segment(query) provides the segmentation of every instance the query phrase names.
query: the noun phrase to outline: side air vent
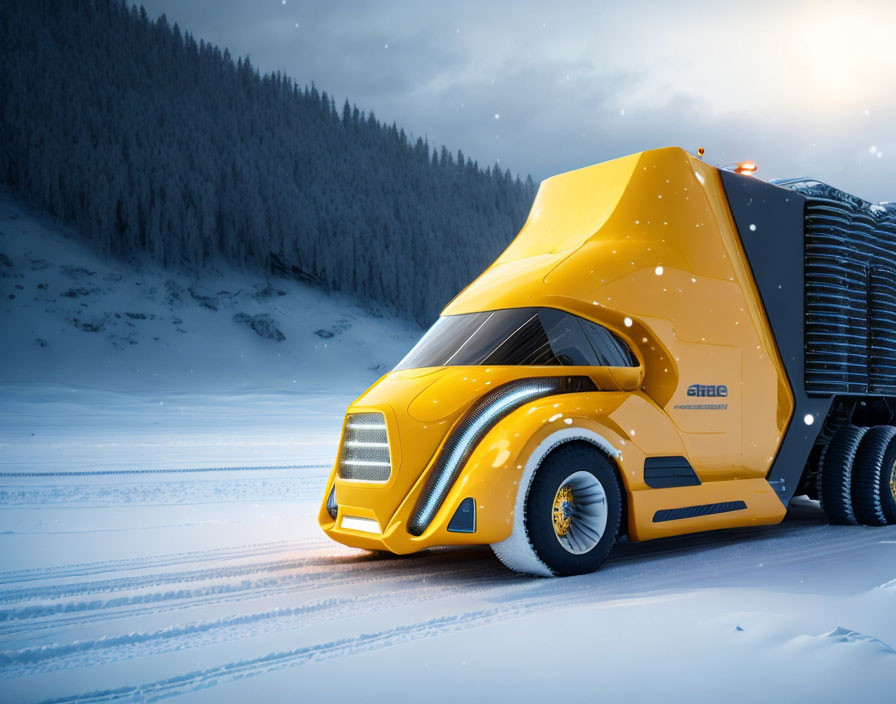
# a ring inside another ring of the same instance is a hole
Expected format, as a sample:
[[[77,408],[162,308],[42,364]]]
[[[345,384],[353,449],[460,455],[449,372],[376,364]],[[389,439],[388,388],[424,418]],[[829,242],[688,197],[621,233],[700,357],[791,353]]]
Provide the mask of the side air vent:
[[[644,481],[650,488],[669,488],[691,486],[696,486],[701,484],[700,480],[687,459],[681,456],[664,456],[660,457],[649,457],[644,460]]]
[[[391,474],[391,462],[385,418],[381,413],[355,413],[347,416],[339,463],[338,474],[341,479],[377,482],[386,482]]]
[[[896,391],[896,281],[896,208],[893,203],[873,204],[812,179],[792,179],[774,182],[806,196],[805,226],[805,388],[811,394],[878,394],[893,395]]]
[[[338,506],[335,495],[335,484],[331,489],[326,504],[326,508],[329,515],[335,520],[338,515]]]
[[[742,501],[732,501],[671,509],[658,510],[654,515],[653,522],[656,523],[687,519],[719,514],[739,511],[748,509],[746,503]]]

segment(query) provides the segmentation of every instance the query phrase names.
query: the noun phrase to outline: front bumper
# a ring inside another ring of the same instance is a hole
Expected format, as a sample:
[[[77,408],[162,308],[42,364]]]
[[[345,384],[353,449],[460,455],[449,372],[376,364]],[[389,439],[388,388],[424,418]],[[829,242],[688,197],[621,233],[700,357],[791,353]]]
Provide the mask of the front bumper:
[[[487,457],[491,457],[490,465],[503,456],[509,459],[510,453],[497,448],[491,440],[491,452],[479,448],[475,459],[471,458],[428,527],[421,535],[412,535],[408,527],[426,478],[425,472],[417,481],[392,515],[380,515],[374,507],[383,504],[378,494],[390,492],[388,487],[341,480],[334,469],[324,494],[328,497],[335,485],[337,515],[333,520],[324,502],[319,515],[319,523],[326,534],[338,542],[353,547],[403,554],[413,553],[432,546],[489,544],[508,538],[511,529],[515,491],[514,480],[509,476],[519,474],[504,466],[483,467]]]

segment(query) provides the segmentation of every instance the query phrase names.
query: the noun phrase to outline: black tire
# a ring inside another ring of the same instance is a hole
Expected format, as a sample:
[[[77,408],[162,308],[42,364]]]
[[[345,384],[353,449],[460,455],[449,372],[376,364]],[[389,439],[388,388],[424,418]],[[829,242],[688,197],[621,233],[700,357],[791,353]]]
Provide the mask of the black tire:
[[[609,460],[600,452],[589,445],[574,442],[563,445],[549,455],[538,469],[530,486],[525,505],[525,526],[529,541],[537,556],[555,576],[568,576],[593,572],[604,562],[615,542],[620,528],[622,513],[622,491],[615,471]],[[553,514],[555,498],[567,479],[576,472],[587,472],[597,479],[605,494],[607,519],[605,528],[597,543],[586,552],[575,554],[565,548],[555,532]]]
[[[858,525],[853,507],[852,494],[852,468],[858,448],[868,428],[846,425],[839,429],[827,445],[820,459],[818,477],[818,491],[819,499],[830,523],[844,525]]]
[[[896,523],[896,499],[891,483],[894,479],[894,468],[896,461],[896,427],[888,426],[877,426],[870,429],[862,439],[854,462],[852,496],[856,518],[862,525],[879,526]]]

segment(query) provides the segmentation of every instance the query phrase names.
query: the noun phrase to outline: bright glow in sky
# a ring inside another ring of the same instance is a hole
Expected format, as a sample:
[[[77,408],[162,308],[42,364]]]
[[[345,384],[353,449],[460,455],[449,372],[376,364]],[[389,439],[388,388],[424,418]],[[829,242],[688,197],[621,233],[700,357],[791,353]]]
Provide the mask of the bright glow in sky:
[[[152,17],[163,12],[195,36],[229,48],[233,55],[248,55],[260,70],[281,70],[303,84],[313,81],[341,102],[347,97],[379,117],[485,163],[494,163],[537,178],[656,146],[706,147],[706,160],[719,165],[750,158],[758,163],[760,178],[810,175],[873,200],[896,200],[896,3],[888,1],[743,2],[514,2],[510,0],[425,3],[401,1],[311,3],[294,0],[147,0],[146,6]]]

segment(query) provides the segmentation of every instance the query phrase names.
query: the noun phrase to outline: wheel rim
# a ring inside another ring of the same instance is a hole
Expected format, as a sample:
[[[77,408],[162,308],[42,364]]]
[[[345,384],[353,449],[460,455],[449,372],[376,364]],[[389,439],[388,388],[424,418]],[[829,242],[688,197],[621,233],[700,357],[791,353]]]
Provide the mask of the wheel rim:
[[[608,519],[608,510],[606,493],[600,481],[590,472],[578,471],[567,477],[561,484],[556,493],[552,509],[552,521],[555,535],[558,541],[567,552],[574,554],[583,554],[588,552],[598,544],[606,530]]]
[[[891,470],[889,485],[890,483],[890,489],[895,502],[896,500],[896,462],[894,462],[894,466]]]

